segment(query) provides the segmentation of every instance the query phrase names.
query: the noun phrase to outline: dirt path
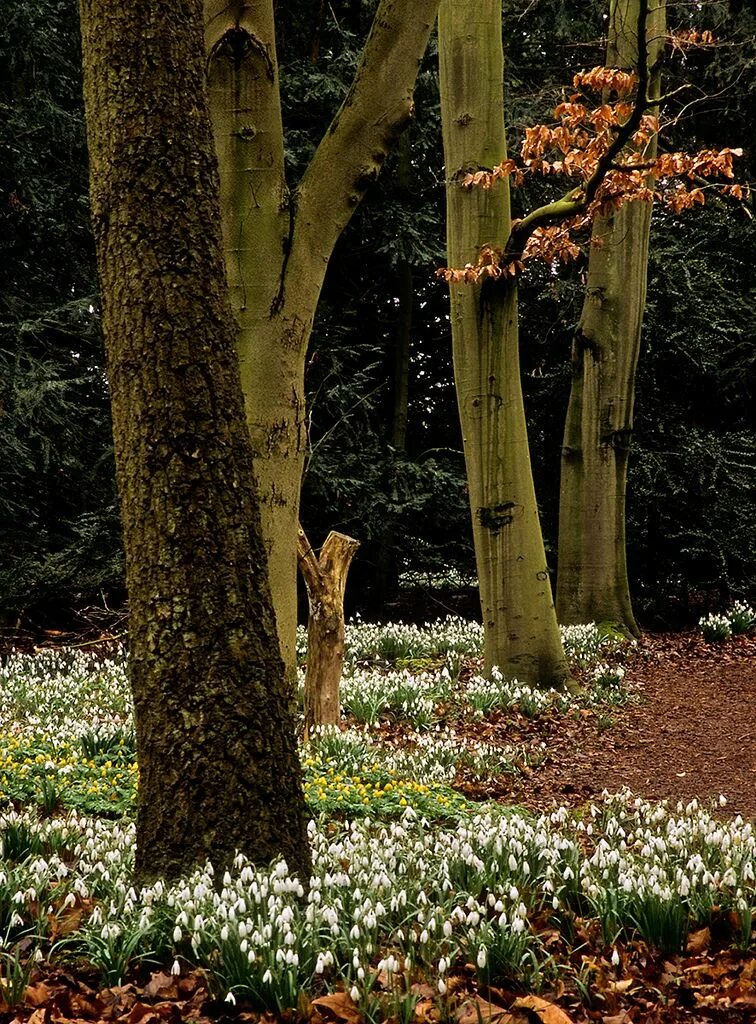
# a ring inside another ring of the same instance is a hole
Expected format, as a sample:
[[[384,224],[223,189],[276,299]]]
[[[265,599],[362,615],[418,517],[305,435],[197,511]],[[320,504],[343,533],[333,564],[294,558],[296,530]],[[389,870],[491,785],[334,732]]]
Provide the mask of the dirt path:
[[[695,797],[706,801],[726,796],[728,812],[756,819],[756,638],[739,637],[718,645],[706,644],[698,634],[689,634],[646,635],[628,670],[628,678],[641,697],[640,703],[616,710],[615,725],[593,715],[551,731],[546,738],[549,754],[546,764],[536,770],[510,795],[527,805],[540,808],[556,802],[583,803],[606,789],[615,791],[626,785],[640,796],[688,801]]]

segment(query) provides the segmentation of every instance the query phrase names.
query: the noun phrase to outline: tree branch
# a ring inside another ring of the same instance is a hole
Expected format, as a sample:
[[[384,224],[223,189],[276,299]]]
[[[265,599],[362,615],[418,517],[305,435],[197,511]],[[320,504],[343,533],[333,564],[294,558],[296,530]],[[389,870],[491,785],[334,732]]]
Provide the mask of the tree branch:
[[[316,592],[321,584],[321,577],[319,561],[307,537],[303,528],[300,523],[298,527],[297,554],[298,564],[306,583],[309,592]]]
[[[336,242],[370,184],[375,180],[388,153],[393,149],[412,116],[414,87],[418,71],[436,15],[440,0],[381,0],[355,77],[348,94],[316,151],[296,192],[296,215],[289,274],[295,274],[300,260],[312,261],[313,256],[326,265]]]
[[[627,120],[619,127],[611,144],[598,160],[595,169],[584,185],[572,189],[559,199],[536,209],[514,224],[504,249],[507,256],[515,256],[522,252],[528,239],[537,228],[583,212],[590,206],[607,174],[613,168],[615,159],[639,128],[645,111],[656,102],[648,96],[650,75],[648,59],[647,26],[649,0],[640,0],[637,20],[638,80],[637,93],[633,108]]]

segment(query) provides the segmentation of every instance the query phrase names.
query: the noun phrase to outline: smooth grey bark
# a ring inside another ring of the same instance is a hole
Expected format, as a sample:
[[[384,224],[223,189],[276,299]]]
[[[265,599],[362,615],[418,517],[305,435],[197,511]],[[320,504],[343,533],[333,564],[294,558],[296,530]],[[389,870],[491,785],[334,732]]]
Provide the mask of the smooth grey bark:
[[[632,430],[636,371],[640,352],[642,321],[645,308],[651,203],[637,200],[594,219],[584,302],[572,349],[572,381],[562,449],[559,524],[557,611],[560,622],[571,624],[593,621],[609,622],[638,636],[639,630],[633,613],[627,570],[625,522],[627,471]],[[644,14],[639,0],[612,0],[606,66],[638,71],[638,24]],[[664,47],[665,0],[648,0],[645,24],[649,70],[647,92],[650,99],[658,98],[660,89],[659,59]],[[656,137],[644,149],[644,159],[656,157]]]
[[[513,277],[479,284],[450,283],[454,375],[462,430],[484,629],[486,667],[497,666],[506,674],[537,685],[562,686],[569,675],[555,613],[532,476],[520,374],[517,285]],[[462,180],[468,171],[496,165],[506,157],[504,118],[501,0],[480,0],[471,6],[466,0],[442,0],[439,18],[440,82],[443,138],[446,173],[448,264],[456,268],[475,262],[481,245],[503,243],[510,235],[512,228],[508,181],[490,190],[464,188]]]
[[[304,389],[305,360],[311,330],[328,262],[337,240],[412,117],[414,82],[434,23],[439,0],[381,0],[351,88],[298,185],[291,190],[285,178],[279,83],[272,0],[205,0],[205,15],[212,118],[220,168],[224,240],[232,304],[240,327],[237,335],[243,387],[262,507],[262,520],[281,650],[292,682],[295,670],[297,536],[301,481],[307,444]]]

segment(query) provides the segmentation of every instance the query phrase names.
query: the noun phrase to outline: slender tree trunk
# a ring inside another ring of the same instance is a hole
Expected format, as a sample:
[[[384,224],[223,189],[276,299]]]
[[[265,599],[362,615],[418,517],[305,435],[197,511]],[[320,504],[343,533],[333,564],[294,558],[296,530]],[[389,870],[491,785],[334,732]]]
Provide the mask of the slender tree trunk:
[[[100,276],[130,603],[130,669],[134,700],[140,782],[137,827],[137,873],[141,879],[184,874],[209,857],[218,867],[231,861],[237,849],[262,862],[282,853],[304,879],[310,870],[305,811],[293,720],[277,643],[235,347],[235,329],[227,294],[220,235],[219,186],[208,113],[201,0],[136,0],[116,6],[103,0],[81,0],[86,112],[90,154],[92,210]]]
[[[397,266],[398,283],[398,319],[393,341],[392,405],[390,434],[391,444],[394,451],[402,454],[406,453],[409,395],[409,370],[414,304],[414,289],[413,268],[408,260],[402,259]],[[400,194],[405,200],[409,198],[412,176],[410,134],[406,133],[402,137],[399,147],[397,176]]]
[[[391,500],[396,505],[399,499],[399,466],[406,453],[409,398],[409,372],[414,304],[414,277],[411,262],[403,259],[398,263],[396,284],[398,301],[397,319],[390,346],[390,369],[391,391],[387,430],[389,449],[387,459],[386,487]],[[376,576],[379,602],[383,608],[397,599],[399,578],[399,546],[395,522],[391,516],[387,516],[376,546]],[[406,200],[409,195],[412,177],[410,133],[406,132],[401,138],[398,149],[397,181],[399,194]]]
[[[568,674],[553,603],[532,477],[519,366],[516,284],[510,279],[484,285],[450,284],[451,316],[455,380],[462,428],[485,637],[486,667],[499,666],[504,673],[538,685],[562,685]],[[462,188],[459,180],[468,170],[495,166],[506,154],[503,114],[503,63],[500,0],[481,0],[472,6],[465,0],[441,0],[439,36],[442,123],[447,185],[447,237],[449,266],[460,267],[475,261],[481,244],[501,244],[511,233],[508,182],[490,190]]]
[[[307,346],[326,269],[336,241],[410,119],[415,78],[434,20],[439,0],[381,0],[359,69],[349,92],[297,188],[290,195],[284,178],[283,142],[272,0],[246,4],[233,0],[205,0],[206,44],[210,62],[211,108],[221,179],[225,252],[233,305],[239,324],[238,342],[242,383],[254,453],[264,535],[281,651],[292,681],[295,669],[297,531],[300,489],[306,446],[304,375]]]
[[[308,645],[304,700],[305,706],[305,739],[315,725],[338,725],[340,718],[340,683],[343,665],[345,642],[344,595],[349,567],[360,542],[340,533],[330,532],[321,550],[320,557],[316,556],[301,525],[298,532],[298,561],[307,589],[309,605]]]
[[[288,188],[285,180],[283,137],[272,3],[243,5],[223,0],[206,0],[205,25],[211,119],[220,172],[223,237],[230,296],[238,327],[237,340],[243,389],[254,455],[270,578],[282,655],[292,674],[295,661],[296,602],[291,599],[296,573],[296,538],[301,472],[306,440],[301,349],[310,331],[274,304],[280,288],[291,225]]]
[[[560,622],[573,624],[586,621],[611,622],[638,635],[631,602],[626,564],[625,507],[628,457],[633,424],[634,385],[640,347],[642,319],[645,306],[651,203],[636,201],[594,221],[584,304],[572,351],[573,376],[562,451],[558,563],[557,608]],[[607,66],[637,70],[639,0],[615,0],[611,3]],[[652,0],[647,21],[649,60],[653,69],[664,45],[664,0]],[[659,96],[660,75],[657,67],[650,76],[649,96]],[[651,159],[657,151],[655,138],[645,153]]]

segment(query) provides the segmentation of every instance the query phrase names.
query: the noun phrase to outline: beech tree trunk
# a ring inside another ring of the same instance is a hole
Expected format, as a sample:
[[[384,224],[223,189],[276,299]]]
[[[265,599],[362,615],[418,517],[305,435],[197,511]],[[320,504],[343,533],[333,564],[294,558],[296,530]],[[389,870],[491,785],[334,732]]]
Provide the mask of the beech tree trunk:
[[[307,442],[305,418],[304,373],[307,347],[326,269],[335,243],[411,117],[414,83],[440,0],[381,0],[353,85],[299,184],[291,191],[285,178],[273,0],[245,4],[232,0],[205,0],[205,16],[212,117],[221,178],[224,243],[232,303],[239,325],[238,342],[243,393],[245,397],[280,646],[292,682],[295,674],[297,530],[301,479]]]
[[[229,863],[239,849],[259,863],[281,854],[304,881],[309,877],[310,861],[294,721],[278,649],[235,346],[235,326],[228,300],[221,244],[218,181],[207,103],[201,0],[137,0],[115,5],[102,0],[82,0],[81,10],[93,225],[97,247],[130,607],[130,670],[140,771],[136,863],[139,879],[182,876],[209,858],[219,867]]]
[[[517,286],[511,278],[482,285],[450,284],[454,371],[463,438],[484,627],[486,667],[497,666],[506,674],[541,686],[558,686],[566,682],[568,671],[556,618],[534,490],[520,377]],[[501,244],[509,237],[511,222],[507,181],[490,190],[462,188],[461,179],[467,171],[493,167],[506,156],[503,110],[503,62],[500,0],[480,0],[471,6],[466,0],[441,0],[439,23],[441,106],[447,186],[447,239],[449,267],[461,267],[475,261],[481,244]]]
[[[298,561],[307,589],[309,605],[308,646],[305,682],[305,740],[315,725],[338,725],[340,718],[340,683],[343,666],[345,643],[344,596],[348,571],[353,557],[359,547],[359,542],[343,534],[334,531],[330,532],[321,550],[320,557],[316,556],[301,526],[298,531]]]
[[[634,390],[645,304],[651,204],[637,200],[594,222],[584,303],[572,350],[572,382],[562,450],[559,528],[557,606],[559,621],[570,624],[593,621],[610,622],[638,636],[629,589],[626,558],[625,521],[627,466],[633,426]],[[637,71],[639,0],[615,0],[611,3],[607,66]],[[660,75],[657,63],[664,44],[665,15],[664,0],[651,0],[646,24],[650,69],[649,97],[659,96]],[[655,138],[644,151],[650,160],[657,154]]]

